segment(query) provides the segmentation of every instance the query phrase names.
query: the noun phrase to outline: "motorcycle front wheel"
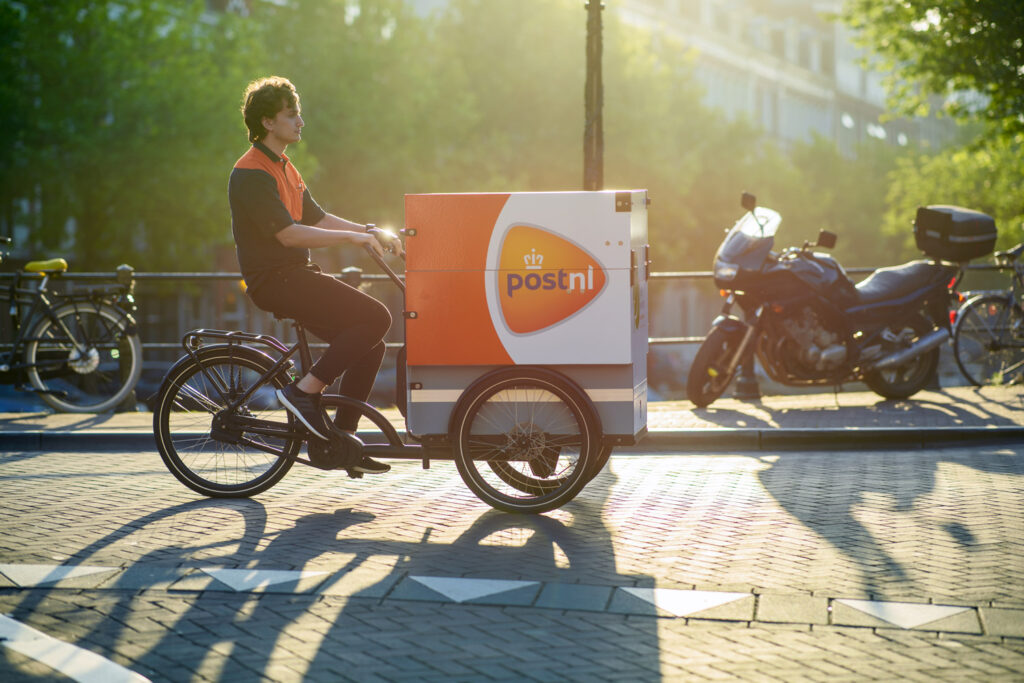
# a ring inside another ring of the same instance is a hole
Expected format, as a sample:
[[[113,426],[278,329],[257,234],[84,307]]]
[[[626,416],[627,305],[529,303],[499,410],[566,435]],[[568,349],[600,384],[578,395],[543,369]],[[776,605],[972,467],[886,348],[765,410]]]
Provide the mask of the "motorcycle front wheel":
[[[935,348],[899,366],[865,373],[863,380],[872,391],[887,399],[906,399],[925,387],[937,368],[940,352],[939,348]],[[887,343],[882,349],[886,355],[897,352],[908,347],[933,330],[935,326],[922,315],[916,314],[902,324],[889,326],[888,330],[897,341]]]
[[[699,409],[709,405],[723,394],[735,374],[735,368],[732,373],[727,373],[727,369],[742,339],[742,335],[730,334],[715,326],[709,333],[701,345],[690,368],[687,380],[687,396]]]

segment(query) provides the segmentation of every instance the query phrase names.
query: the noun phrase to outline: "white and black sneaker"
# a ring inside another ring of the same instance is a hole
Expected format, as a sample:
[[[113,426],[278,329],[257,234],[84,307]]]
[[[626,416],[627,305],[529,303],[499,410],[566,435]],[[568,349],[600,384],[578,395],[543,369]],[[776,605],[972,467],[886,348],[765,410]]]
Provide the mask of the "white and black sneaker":
[[[323,440],[328,440],[331,431],[327,423],[325,415],[320,402],[320,394],[308,394],[298,389],[295,382],[276,391],[276,396],[288,411],[292,414],[315,436]]]

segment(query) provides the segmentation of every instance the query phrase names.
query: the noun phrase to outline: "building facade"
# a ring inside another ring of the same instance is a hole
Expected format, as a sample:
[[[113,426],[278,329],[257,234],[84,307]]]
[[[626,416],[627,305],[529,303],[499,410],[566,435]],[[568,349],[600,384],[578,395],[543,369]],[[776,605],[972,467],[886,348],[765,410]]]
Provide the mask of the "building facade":
[[[884,119],[886,106],[881,74],[861,66],[862,51],[853,45],[851,32],[836,16],[842,8],[842,0],[623,0],[613,6],[625,23],[672,37],[694,51],[694,74],[705,88],[705,103],[732,117],[746,116],[784,146],[819,135],[832,140],[845,155],[853,155],[859,142],[874,138],[899,147],[916,142],[939,146],[951,136],[951,125],[931,119]]]

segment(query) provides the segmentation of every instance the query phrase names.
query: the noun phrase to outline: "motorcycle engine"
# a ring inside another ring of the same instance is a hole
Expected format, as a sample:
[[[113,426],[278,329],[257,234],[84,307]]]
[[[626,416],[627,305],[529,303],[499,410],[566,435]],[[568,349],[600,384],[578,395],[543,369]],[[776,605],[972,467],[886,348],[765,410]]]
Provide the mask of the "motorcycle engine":
[[[795,346],[787,345],[796,356],[795,360],[802,369],[821,372],[834,370],[844,363],[847,357],[847,347],[840,342],[840,335],[825,328],[812,308],[807,306],[795,315],[786,318],[781,322],[784,333]]]

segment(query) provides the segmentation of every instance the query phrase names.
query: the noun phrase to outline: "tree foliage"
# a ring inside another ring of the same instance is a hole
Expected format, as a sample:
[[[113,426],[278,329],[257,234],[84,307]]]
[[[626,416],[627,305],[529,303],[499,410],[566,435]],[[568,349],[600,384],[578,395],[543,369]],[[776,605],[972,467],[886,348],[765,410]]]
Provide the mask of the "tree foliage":
[[[1024,10],[1018,1],[989,0],[848,0],[842,18],[857,31],[860,43],[870,49],[872,62],[887,74],[891,106],[900,113],[920,115],[928,113],[929,98],[943,101],[943,109],[963,122],[965,138],[956,146],[941,150],[928,150],[901,157],[889,175],[884,223],[887,240],[906,255],[915,251],[909,225],[918,206],[933,204],[958,204],[993,215],[1000,230],[999,245],[1010,246],[1024,238],[1024,198],[1019,191],[1024,165],[1020,152],[1024,137]]]
[[[10,221],[29,225],[35,249],[72,250],[80,268],[102,268],[130,258],[137,267],[174,269],[195,263],[214,234],[225,234],[224,166],[231,163],[228,134],[238,126],[223,114],[235,108],[237,86],[247,44],[233,17],[210,22],[203,1],[181,2],[141,0],[63,0],[41,3],[0,0],[0,34],[5,38],[3,96],[5,122],[15,135],[0,153],[0,199]]]
[[[232,164],[249,147],[239,109],[246,82],[269,73],[290,77],[301,93],[305,125],[303,142],[288,149],[318,200],[330,211],[357,221],[402,224],[404,193],[569,190],[582,186],[582,154],[585,14],[576,0],[451,0],[429,14],[418,13],[404,0],[298,0],[252,3],[248,17],[204,11],[204,3],[169,0],[62,0],[46,4],[0,0],[0,66],[13,77],[0,82],[0,119],[15,136],[0,154],[0,223],[30,226],[33,250],[70,249],[80,268],[108,269],[123,259],[149,271],[217,268],[212,247],[231,248],[225,183]],[[650,237],[659,270],[707,269],[724,230],[740,216],[739,192],[750,189],[787,219],[781,241],[798,243],[824,226],[842,233],[841,247],[861,264],[893,262],[881,233],[886,171],[894,163],[885,154],[865,151],[856,161],[847,160],[823,139],[782,152],[753,125],[704,107],[684,46],[620,22],[615,12],[604,12],[605,174],[607,186],[651,190]],[[340,264],[318,255],[328,268]]]
[[[914,155],[899,159],[893,173],[887,199],[885,226],[887,233],[899,238],[905,253],[913,250],[913,238],[907,227],[918,207],[930,204],[954,204],[981,211],[993,216],[1000,234],[996,248],[1006,248],[1024,240],[1024,196],[1021,192],[1021,180],[1024,176],[1024,159],[1020,152],[1024,134],[1013,138],[998,138],[982,146],[967,146],[936,153]]]
[[[1024,13],[1020,0],[848,0],[843,15],[846,22],[857,31],[860,42],[871,50],[881,71],[888,73],[886,82],[891,94],[890,104],[896,111],[916,115],[927,113],[929,96],[939,96],[945,103],[945,108],[955,116],[968,119],[978,116],[1008,131],[1010,135],[1024,131]]]

